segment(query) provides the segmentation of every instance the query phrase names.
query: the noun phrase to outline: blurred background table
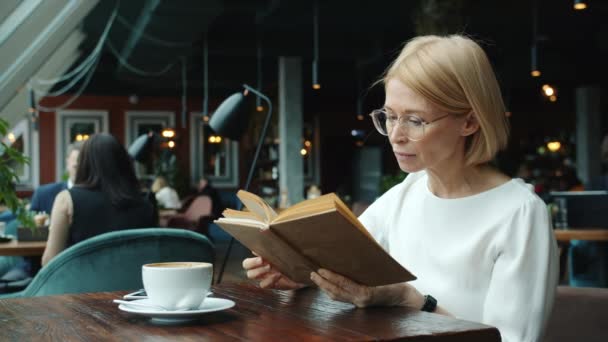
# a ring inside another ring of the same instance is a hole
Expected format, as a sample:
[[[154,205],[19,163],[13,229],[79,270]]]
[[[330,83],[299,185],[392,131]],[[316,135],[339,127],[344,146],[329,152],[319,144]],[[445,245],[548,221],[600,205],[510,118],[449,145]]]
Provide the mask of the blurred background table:
[[[567,283],[568,273],[568,251],[570,247],[570,241],[575,240],[590,241],[608,243],[608,228],[590,228],[562,229],[554,229],[555,236],[560,248],[560,282]],[[599,257],[598,260],[600,264],[599,275],[598,275],[600,284],[604,284],[608,283],[608,265],[606,265],[606,257],[604,248],[598,248]]]
[[[13,240],[9,242],[4,242],[0,243],[0,256],[42,256],[43,253],[46,246],[46,241],[23,241]]]

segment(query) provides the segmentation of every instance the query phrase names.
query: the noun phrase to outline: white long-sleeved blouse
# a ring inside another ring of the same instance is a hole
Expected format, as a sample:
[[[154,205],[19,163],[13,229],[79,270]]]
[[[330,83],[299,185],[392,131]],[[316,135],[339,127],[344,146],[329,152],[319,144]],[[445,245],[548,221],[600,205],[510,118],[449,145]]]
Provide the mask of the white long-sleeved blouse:
[[[533,191],[531,187],[520,179],[513,179],[497,187],[475,195],[456,199],[439,198],[430,192],[427,185],[428,175],[424,171],[408,175],[404,181],[394,187],[378,199],[359,218],[380,244],[400,263],[419,278],[410,283],[424,294],[430,294],[438,300],[438,304],[459,318],[484,323],[498,328],[504,342],[535,341],[542,339],[543,328],[551,312],[558,279],[558,264],[557,247],[546,205]]]

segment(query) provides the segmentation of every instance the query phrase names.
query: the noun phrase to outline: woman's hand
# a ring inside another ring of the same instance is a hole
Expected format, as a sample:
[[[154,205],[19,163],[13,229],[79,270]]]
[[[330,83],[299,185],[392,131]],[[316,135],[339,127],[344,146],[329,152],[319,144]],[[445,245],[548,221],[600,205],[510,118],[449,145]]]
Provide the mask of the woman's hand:
[[[317,272],[311,272],[311,280],[321,289],[328,294],[331,299],[339,301],[351,303],[360,308],[379,305],[390,306],[406,306],[418,309],[422,308],[424,301],[424,297],[412,286],[406,283],[401,283],[383,286],[372,287],[359,284],[343,276],[325,269],[321,269]]]
[[[258,256],[245,259],[242,264],[244,269],[247,271],[247,278],[259,281],[259,286],[262,288],[285,290],[293,290],[302,288],[307,285],[298,283],[297,283],[285,276],[273,267],[261,257]]]

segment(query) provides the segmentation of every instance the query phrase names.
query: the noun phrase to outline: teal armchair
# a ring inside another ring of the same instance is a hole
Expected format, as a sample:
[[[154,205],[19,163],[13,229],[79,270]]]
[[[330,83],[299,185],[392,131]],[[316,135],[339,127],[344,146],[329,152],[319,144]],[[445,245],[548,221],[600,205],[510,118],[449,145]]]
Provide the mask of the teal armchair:
[[[126,290],[142,289],[141,266],[146,263],[176,261],[196,261],[213,263],[215,258],[214,246],[205,236],[191,231],[169,228],[144,228],[110,232],[80,242],[63,251],[44,266],[31,282],[23,291],[1,295],[0,298],[43,296],[58,294]]]

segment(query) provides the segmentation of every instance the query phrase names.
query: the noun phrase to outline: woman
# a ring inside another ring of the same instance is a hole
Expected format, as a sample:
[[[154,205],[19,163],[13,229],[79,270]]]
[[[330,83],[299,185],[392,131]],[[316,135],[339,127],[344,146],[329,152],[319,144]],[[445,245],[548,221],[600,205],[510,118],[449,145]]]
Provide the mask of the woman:
[[[506,146],[508,138],[508,125],[498,84],[487,57],[479,45],[466,37],[456,35],[447,37],[427,36],[412,39],[388,69],[383,79],[386,95],[384,107],[371,113],[374,124],[380,133],[387,135],[400,168],[410,174],[403,182],[389,190],[363,213],[359,219],[390,254],[418,277],[416,281],[377,287],[363,286],[323,268],[311,274],[311,279],[333,299],[352,303],[359,307],[378,305],[401,305],[492,325],[499,329],[504,341],[535,341],[541,338],[544,325],[552,308],[558,273],[557,250],[545,204],[523,180],[510,178],[489,165],[497,152]],[[243,265],[249,278],[257,279],[264,288],[295,289],[302,286],[286,278],[260,257],[244,259]]]
[[[136,228],[153,227],[157,225],[156,214],[152,204],[139,192],[139,183],[136,177],[131,160],[125,149],[111,134],[95,134],[88,139],[83,146],[79,156],[75,184],[71,189],[60,192],[55,200],[51,214],[51,218],[48,242],[42,258],[42,266],[46,265],[52,258],[71,245],[94,236],[117,230]]]

